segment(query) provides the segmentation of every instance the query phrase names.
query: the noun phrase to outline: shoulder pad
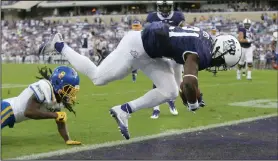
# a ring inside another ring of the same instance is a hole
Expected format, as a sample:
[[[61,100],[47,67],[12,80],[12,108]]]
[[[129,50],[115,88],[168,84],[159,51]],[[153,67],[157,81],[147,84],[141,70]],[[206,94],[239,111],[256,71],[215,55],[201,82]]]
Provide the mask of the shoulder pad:
[[[39,80],[39,81],[34,83],[29,86],[29,87],[34,93],[38,101],[41,103],[45,102],[46,103],[50,103],[54,101],[55,99],[55,98],[52,86],[50,82],[48,80],[42,79],[43,80]]]

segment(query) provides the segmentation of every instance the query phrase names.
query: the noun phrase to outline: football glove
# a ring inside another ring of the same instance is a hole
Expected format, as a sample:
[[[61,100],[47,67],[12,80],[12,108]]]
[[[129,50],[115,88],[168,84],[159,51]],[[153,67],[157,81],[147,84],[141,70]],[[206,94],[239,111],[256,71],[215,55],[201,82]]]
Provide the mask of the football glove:
[[[197,102],[193,104],[187,103],[187,107],[189,111],[193,111],[194,112],[200,108],[199,103]]]
[[[56,112],[58,116],[57,115],[56,121],[61,122],[66,122],[67,120],[67,116],[66,112]]]
[[[65,144],[70,145],[81,145],[81,142],[77,141],[69,140],[65,142],[67,143]]]

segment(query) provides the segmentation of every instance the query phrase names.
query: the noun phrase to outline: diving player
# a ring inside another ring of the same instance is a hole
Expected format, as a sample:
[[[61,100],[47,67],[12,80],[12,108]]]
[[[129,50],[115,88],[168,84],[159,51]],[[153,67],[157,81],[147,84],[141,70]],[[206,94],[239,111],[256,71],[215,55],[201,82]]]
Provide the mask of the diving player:
[[[277,70],[278,70],[278,42],[277,44],[278,38],[278,33],[277,31],[273,33],[273,40],[271,46],[271,48],[273,53],[274,59],[273,57],[272,67]]]
[[[244,68],[245,68],[245,64],[246,62],[248,67],[247,76],[247,80],[252,80],[251,71],[252,73],[253,61],[253,49],[252,45],[253,39],[253,35],[251,31],[251,20],[250,20],[246,18],[243,22],[244,28],[239,28],[239,30],[238,39],[241,45],[242,49],[242,56],[240,61],[238,64],[237,75],[237,79],[240,80],[241,78],[241,69]]]
[[[156,2],[157,6],[157,12],[155,12],[149,13],[146,19],[146,22],[149,23],[161,21],[161,22],[169,24],[171,26],[180,26],[180,27],[184,26],[185,20],[184,14],[183,13],[178,11],[174,11],[173,1],[158,1]],[[174,72],[177,72],[177,74],[175,74],[176,79],[181,79],[182,71],[182,65],[176,63],[172,60],[168,62],[170,63],[174,70]],[[176,115],[178,115],[178,112],[175,105],[175,100],[169,100],[168,102],[170,113],[175,116]],[[151,117],[152,119],[156,119],[158,118],[160,113],[160,109],[159,105],[153,108],[153,112]],[[155,84],[153,84],[153,88],[156,88]]]
[[[47,68],[41,68],[40,72],[43,77],[38,81],[30,85],[26,88],[16,97],[9,98],[2,100],[1,105],[1,129],[7,126],[10,128],[14,128],[14,124],[19,123],[26,120],[32,119],[36,120],[45,119],[53,119],[56,123],[60,134],[64,140],[67,145],[80,145],[82,142],[71,140],[66,125],[67,117],[66,112],[62,112],[61,110],[64,106],[66,108],[71,112],[76,112],[71,108],[74,104],[76,99],[76,95],[79,90],[79,77],[76,71],[72,68],[64,66],[60,66],[55,69],[51,76],[48,75]]]
[[[221,66],[228,67],[235,66],[241,58],[241,50],[240,45],[237,39],[230,35],[219,35],[214,42],[208,33],[195,27],[171,27],[167,24],[160,22],[153,22],[147,26],[143,31],[130,31],[124,36],[115,50],[98,66],[97,66],[88,58],[77,53],[64,42],[60,33],[57,33],[52,40],[42,46],[41,54],[51,53],[54,51],[63,54],[74,68],[85,75],[90,78],[94,85],[98,86],[105,85],[113,81],[122,79],[135,69],[139,69],[149,77],[157,87],[149,91],[144,95],[132,101],[119,105],[114,106],[110,110],[111,115],[114,117],[122,134],[127,139],[131,138],[128,131],[128,119],[131,114],[141,109],[152,107],[176,98],[178,95],[180,85],[180,94],[189,111],[194,111],[200,108],[197,96],[198,84],[198,70],[202,70],[212,66]],[[172,59],[177,63],[184,65],[184,76],[181,84],[181,80],[176,80],[172,69],[168,60],[164,57]]]

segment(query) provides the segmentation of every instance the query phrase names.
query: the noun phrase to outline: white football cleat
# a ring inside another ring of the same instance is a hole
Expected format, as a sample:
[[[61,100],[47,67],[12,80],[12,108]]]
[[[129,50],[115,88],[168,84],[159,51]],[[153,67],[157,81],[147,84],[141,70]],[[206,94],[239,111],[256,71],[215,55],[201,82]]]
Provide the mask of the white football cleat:
[[[154,119],[158,119],[159,118],[160,110],[153,110],[153,113],[151,117],[149,118]]]
[[[110,113],[113,118],[114,116],[114,118],[116,121],[118,125],[118,127],[120,130],[120,131],[125,138],[126,139],[128,140],[130,137],[130,135],[128,129],[128,119],[130,116],[131,115],[126,112],[122,110],[120,105],[116,106],[114,106],[114,107],[110,109]]]
[[[176,108],[169,107],[170,113],[175,116],[178,115],[178,112]]]
[[[50,39],[47,43],[43,44],[40,48],[40,55],[42,54],[54,52],[56,51],[57,52],[55,48],[55,43],[60,42],[64,42],[64,41],[61,34],[60,33],[56,33],[52,38],[53,39]]]

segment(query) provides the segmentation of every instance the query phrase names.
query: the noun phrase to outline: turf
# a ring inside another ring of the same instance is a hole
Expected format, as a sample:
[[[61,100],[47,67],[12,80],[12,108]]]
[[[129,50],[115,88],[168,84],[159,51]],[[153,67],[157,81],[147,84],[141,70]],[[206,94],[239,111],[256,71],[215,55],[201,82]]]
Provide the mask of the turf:
[[[235,80],[235,70],[230,71],[219,72],[217,77],[213,77],[211,73],[203,71],[199,75],[199,83],[201,91],[204,93],[204,99],[207,105],[206,107],[194,113],[189,112],[182,104],[180,98],[177,99],[176,104],[179,111],[179,116],[172,116],[169,111],[167,105],[161,105],[161,117],[157,120],[152,120],[149,118],[152,112],[151,108],[139,111],[133,114],[129,121],[129,126],[131,137],[135,137],[140,136],[157,133],[172,129],[181,129],[245,118],[274,113],[278,113],[276,108],[258,108],[229,106],[228,103],[260,99],[277,99],[277,72],[273,71],[253,71],[253,81],[248,81],[244,79],[240,81]],[[75,107],[77,114],[76,118],[73,114],[68,113],[68,126],[71,138],[80,141],[85,145],[105,142],[119,140],[123,139],[118,130],[115,121],[109,115],[109,109],[115,105],[121,104],[136,98],[142,95],[152,87],[152,83],[146,76],[139,72],[137,82],[133,83],[130,76],[122,80],[113,82],[106,86],[98,87],[94,86],[87,77],[80,74],[81,78],[81,89],[78,98],[80,104]],[[9,158],[36,153],[68,148],[72,147],[64,144],[56,129],[56,123],[52,120],[35,121],[31,120],[14,125],[16,126],[12,130],[7,127],[2,130],[2,158]],[[2,64],[2,84],[23,84],[27,85],[36,81],[37,67],[41,65]],[[5,98],[16,96],[25,88],[23,87],[17,88],[2,88],[2,97]],[[58,65],[48,65],[53,68]]]

